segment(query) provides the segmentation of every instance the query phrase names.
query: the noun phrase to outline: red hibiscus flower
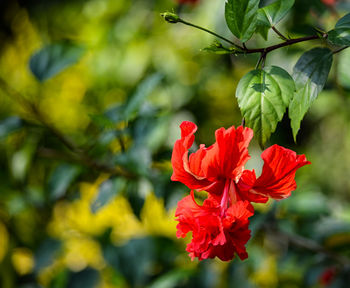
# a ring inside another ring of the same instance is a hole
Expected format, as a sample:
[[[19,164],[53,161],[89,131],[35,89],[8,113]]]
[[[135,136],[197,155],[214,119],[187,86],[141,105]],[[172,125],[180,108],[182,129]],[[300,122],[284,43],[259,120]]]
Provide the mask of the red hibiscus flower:
[[[330,267],[332,268],[326,268],[328,269],[324,270],[319,279],[319,281],[322,287],[326,287],[330,285],[334,279],[336,275],[336,268],[334,267]]]
[[[222,127],[216,131],[216,142],[207,148],[203,145],[195,152],[188,157],[189,150],[194,141],[194,134],[198,127],[192,122],[185,121],[180,125],[181,131],[181,139],[177,140],[174,147],[171,161],[173,168],[172,180],[181,182],[191,189],[202,190],[206,191],[213,195],[224,199],[223,206],[227,205],[227,201],[236,202],[239,200],[247,200],[251,202],[266,202],[269,197],[276,199],[281,199],[289,197],[292,191],[296,189],[296,184],[294,178],[297,169],[305,165],[310,164],[306,159],[305,155],[298,155],[293,151],[277,145],[271,146],[262,153],[262,158],[264,162],[262,173],[260,177],[256,179],[255,171],[245,170],[244,165],[249,160],[248,147],[249,143],[253,136],[252,129],[239,126],[236,130],[233,126],[226,130]]]
[[[219,202],[214,198],[209,197],[204,202],[202,207],[195,202],[193,190],[190,195],[181,200],[178,204],[175,216],[179,222],[177,226],[177,238],[185,237],[188,232],[192,231],[192,240],[188,245],[186,250],[188,251],[192,260],[196,257],[200,260],[217,257],[224,261],[230,260],[234,258],[235,252],[242,260],[248,257],[245,246],[250,237],[250,231],[248,228],[249,222],[248,217],[253,216],[253,208],[248,201],[239,201],[223,211]]]
[[[336,4],[337,0],[321,0],[321,2],[322,2],[326,5],[330,6],[334,6]]]
[[[277,145],[273,145],[262,153],[262,158],[264,162],[262,173],[257,179],[254,170],[245,170],[244,165],[249,160],[248,145],[253,136],[253,131],[249,128],[245,128],[241,126],[236,129],[232,127],[226,130],[222,127],[216,131],[216,142],[207,148],[203,145],[195,152],[189,156],[189,150],[194,141],[194,134],[198,127],[192,122],[185,121],[180,125],[181,131],[181,139],[177,140],[174,146],[172,158],[173,173],[171,179],[183,183],[192,190],[191,194],[180,201],[175,215],[178,222],[177,229],[177,237],[185,237],[188,232],[192,232],[192,239],[186,248],[192,259],[196,257],[200,260],[217,257],[224,261],[232,260],[236,253],[242,260],[248,257],[245,246],[250,237],[249,222],[248,218],[253,215],[254,211],[250,202],[266,202],[269,197],[276,199],[282,199],[290,196],[291,192],[296,189],[295,174],[297,169],[309,163],[304,155],[297,155],[295,152]],[[201,206],[195,202],[193,190],[203,190],[209,192],[208,197]]]

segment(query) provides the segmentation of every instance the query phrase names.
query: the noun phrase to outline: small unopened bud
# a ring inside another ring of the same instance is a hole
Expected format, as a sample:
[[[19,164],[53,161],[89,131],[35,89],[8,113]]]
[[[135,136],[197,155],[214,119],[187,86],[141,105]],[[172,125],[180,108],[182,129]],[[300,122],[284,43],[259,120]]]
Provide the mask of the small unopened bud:
[[[176,14],[175,13],[165,12],[166,13],[162,13],[161,15],[167,22],[172,23],[178,23],[180,21],[180,17]]]

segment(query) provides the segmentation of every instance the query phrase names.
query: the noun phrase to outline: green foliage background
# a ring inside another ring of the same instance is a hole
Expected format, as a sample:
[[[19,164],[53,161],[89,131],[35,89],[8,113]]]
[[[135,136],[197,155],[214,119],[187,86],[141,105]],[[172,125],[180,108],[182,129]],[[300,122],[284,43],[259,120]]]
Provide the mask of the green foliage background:
[[[189,192],[183,184],[170,182],[171,168],[170,160],[172,146],[180,133],[178,126],[184,120],[192,120],[199,126],[196,142],[209,145],[213,143],[215,129],[240,125],[242,118],[235,96],[237,84],[244,75],[255,67],[259,55],[236,56],[211,54],[200,50],[211,45],[214,40],[212,36],[179,24],[170,25],[160,17],[160,13],[178,7],[173,1],[155,0],[136,0],[42,1],[0,1],[0,184],[0,286],[5,288],[16,287],[163,287],[323,287],[320,278],[326,272],[332,271],[336,276],[328,287],[344,287],[349,283],[350,231],[350,133],[349,129],[350,87],[350,49],[334,55],[332,69],[325,86],[304,119],[295,144],[288,117],[284,116],[267,145],[276,143],[305,154],[312,164],[297,172],[298,188],[289,199],[264,206],[256,205],[256,213],[251,221],[252,237],[248,244],[249,259],[242,262],[237,259],[227,263],[217,260],[191,261],[185,250],[186,241],[175,238],[174,210],[178,200]],[[314,26],[329,31],[350,8],[346,1],[339,1],[336,15],[318,0],[306,1],[297,0],[290,13],[277,25],[280,30],[292,36],[315,34]],[[202,0],[197,6],[182,6],[181,17],[230,37],[230,31],[225,23],[224,1]],[[311,41],[270,52],[266,60],[267,65],[278,65],[290,73],[301,54],[317,45]],[[254,140],[250,148],[251,159],[248,165],[259,173],[262,164],[258,142]],[[261,47],[266,44],[261,36],[255,36],[246,43],[250,47]],[[267,44],[279,43],[280,39],[270,32]]]

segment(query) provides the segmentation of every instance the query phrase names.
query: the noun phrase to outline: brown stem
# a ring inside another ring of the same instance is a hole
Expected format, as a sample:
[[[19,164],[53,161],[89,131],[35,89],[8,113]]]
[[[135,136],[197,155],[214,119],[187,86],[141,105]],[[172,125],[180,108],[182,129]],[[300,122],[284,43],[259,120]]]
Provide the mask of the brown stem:
[[[271,27],[274,32],[278,35],[281,36],[279,37],[286,41],[288,41],[288,38],[283,35],[275,26],[273,26]]]
[[[238,45],[236,44],[232,41],[216,33],[205,28],[191,23],[184,20],[180,18],[178,18],[176,23],[181,23],[195,28],[204,31],[217,37],[227,42],[234,46],[238,50],[233,51],[232,54],[245,54],[262,53],[264,52],[266,54],[274,50],[291,45],[302,42],[313,40],[320,39],[320,35],[315,35],[297,38],[293,39],[289,39],[287,38],[282,34],[274,27],[271,28],[281,37],[286,40],[282,43],[270,46],[263,48],[251,49],[247,48],[245,44],[243,42],[243,46]],[[326,33],[322,35],[323,38],[327,38],[328,36]]]
[[[298,43],[313,40],[319,39],[321,38],[317,35],[313,35],[311,36],[307,36],[299,38],[291,39],[286,40],[286,41],[275,45],[269,46],[265,48],[249,49],[239,53],[249,54],[258,53],[264,53],[266,54],[274,50],[284,47],[292,45]],[[328,36],[326,35],[322,36],[325,38]]]

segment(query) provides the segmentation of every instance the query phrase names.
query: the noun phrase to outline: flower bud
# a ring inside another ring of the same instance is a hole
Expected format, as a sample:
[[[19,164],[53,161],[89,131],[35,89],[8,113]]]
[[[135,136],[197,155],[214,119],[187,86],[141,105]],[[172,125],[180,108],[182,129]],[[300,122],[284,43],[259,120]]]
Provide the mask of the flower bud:
[[[172,23],[178,23],[180,21],[180,17],[176,14],[175,13],[165,12],[166,13],[162,13],[161,15],[167,22]]]

